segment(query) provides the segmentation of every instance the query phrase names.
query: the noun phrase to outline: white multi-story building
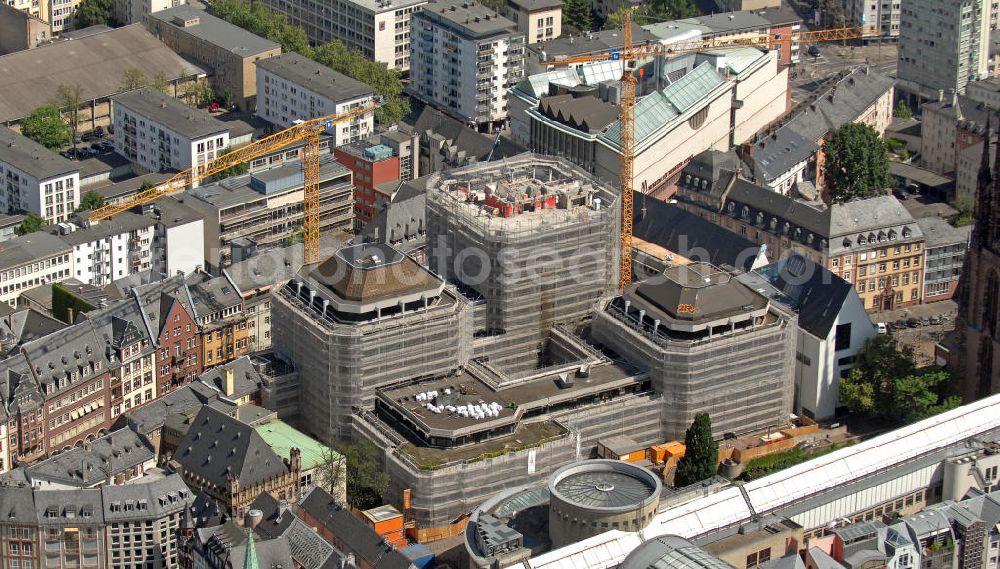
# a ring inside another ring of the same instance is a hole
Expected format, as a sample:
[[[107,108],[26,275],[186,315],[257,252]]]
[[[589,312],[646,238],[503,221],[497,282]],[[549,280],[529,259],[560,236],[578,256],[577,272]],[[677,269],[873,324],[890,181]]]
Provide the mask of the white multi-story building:
[[[188,274],[205,265],[204,248],[204,220],[201,213],[169,196],[158,200],[149,206],[149,213],[157,220],[154,228],[152,269],[157,273],[169,276],[181,273]]]
[[[897,81],[897,90],[905,94],[913,104],[939,100],[942,92],[964,93],[968,82],[986,77],[989,56],[990,4],[987,0],[906,0],[901,8]]]
[[[305,120],[343,112],[371,104],[375,95],[372,87],[344,75],[297,53],[289,53],[257,61],[257,116],[281,127],[288,127],[298,120]],[[362,116],[332,126],[326,131],[334,136],[334,147],[355,142],[370,135],[374,128],[374,113],[366,113]]]
[[[64,280],[72,276],[72,264],[71,247],[56,236],[41,232],[36,232],[0,243],[0,300],[13,307],[21,292],[41,285]]]
[[[388,68],[403,72],[409,69],[410,49],[410,14],[420,10],[427,0],[264,0],[263,4],[272,10],[285,15],[291,24],[304,29],[311,43],[322,44],[335,40],[341,41],[349,48],[359,51],[368,59],[386,64]]]
[[[0,128],[0,205],[7,213],[28,212],[40,215],[49,223],[61,222],[73,212],[79,203],[79,166],[33,141],[7,128]]]
[[[136,273],[150,270],[152,266],[152,244],[155,221],[140,214],[129,212],[124,212],[110,219],[82,227],[72,223],[62,223],[57,227],[63,241],[73,247],[73,279],[96,286],[105,286],[117,279]]]
[[[190,107],[178,100],[152,88],[142,88],[112,97],[116,152],[126,157],[141,170],[152,172],[168,170],[184,170],[213,159],[229,146],[229,133],[227,125],[204,111]]]
[[[880,0],[874,3],[867,0],[847,0],[844,7],[846,21],[842,23],[846,25],[861,26],[866,34],[888,37],[898,37],[900,28],[901,0]],[[842,22],[833,22],[834,25],[838,25]]]
[[[419,99],[477,127],[495,127],[505,123],[509,115],[507,90],[518,82],[524,74],[525,37],[510,20],[473,1],[460,3],[430,2],[419,12],[413,13],[411,25],[413,33],[410,82],[407,92]]]

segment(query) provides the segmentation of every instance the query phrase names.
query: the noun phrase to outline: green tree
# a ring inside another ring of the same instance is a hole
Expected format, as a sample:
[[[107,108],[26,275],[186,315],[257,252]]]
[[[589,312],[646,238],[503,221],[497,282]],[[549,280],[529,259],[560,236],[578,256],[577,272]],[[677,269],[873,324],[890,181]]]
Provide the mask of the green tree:
[[[171,95],[170,90],[170,84],[163,72],[157,72],[154,77],[150,85],[152,87],[164,93],[164,94]]]
[[[243,162],[231,166],[214,175],[214,180],[221,180],[230,177],[245,174],[249,172],[249,163]],[[225,155],[233,150],[232,148],[228,147],[219,152],[219,156]]]
[[[91,211],[99,208],[106,204],[105,203],[104,199],[101,195],[94,191],[88,191],[82,195],[80,201],[77,211]]]
[[[22,134],[49,149],[55,151],[69,143],[72,139],[72,133],[70,127],[63,122],[59,109],[54,105],[46,105],[37,108],[21,121]]]
[[[292,245],[304,242],[304,229],[301,225],[296,227],[286,240],[286,245]]]
[[[909,119],[913,117],[912,111],[904,99],[900,99],[897,104],[894,110],[894,117],[904,119]]]
[[[30,212],[15,230],[16,235],[24,235],[38,231],[46,226],[46,221],[38,215]]]
[[[113,25],[113,0],[82,0],[77,6],[73,15],[73,25],[75,29],[80,29],[96,25]]]
[[[623,6],[608,15],[603,24],[602,29],[607,30],[613,29],[618,30],[623,28],[627,11],[631,8],[627,6]],[[633,19],[639,14],[633,13]]]
[[[833,202],[840,203],[860,198],[867,198],[885,194],[891,183],[888,164],[888,152],[885,145],[873,128],[863,123],[848,123],[833,132],[825,142],[823,148],[826,159],[825,168],[827,185]]]
[[[592,4],[587,0],[564,0],[563,11],[563,22],[581,31],[590,31],[593,27]]]
[[[297,52],[348,76],[371,86],[377,94],[383,97],[384,101],[375,112],[375,120],[382,124],[395,124],[410,112],[409,101],[402,96],[403,84],[397,71],[387,69],[385,64],[372,61],[359,52],[348,48],[338,40],[312,49],[303,30],[288,23],[286,16],[271,11],[258,0],[215,0],[211,8],[217,16],[255,34],[266,37],[281,44],[283,52]]]
[[[388,487],[389,478],[383,467],[381,455],[379,449],[369,442],[365,441],[354,444],[344,443],[336,446],[336,450],[345,457],[347,465],[346,471],[347,477],[347,500],[354,507],[360,509],[367,509],[383,504],[382,496]]]
[[[907,424],[927,418],[960,405],[960,400],[957,396],[949,394],[948,390],[951,383],[951,375],[948,371],[941,369],[936,369],[928,372],[911,374],[900,378],[895,381],[895,398],[894,413],[901,420]]]
[[[688,18],[698,16],[699,12],[689,0],[653,0],[643,12],[655,20],[671,20]]]
[[[311,56],[316,61],[350,77],[371,86],[377,95],[381,95],[384,100],[374,113],[375,120],[381,124],[395,124],[410,112],[409,101],[402,95],[403,84],[397,71],[387,69],[384,64],[367,59],[358,51],[349,49],[342,43],[336,40],[313,49]]]
[[[214,99],[214,94],[211,85],[207,79],[201,78],[194,82],[188,84],[184,89],[184,98],[191,104],[201,107],[207,107]]]
[[[119,92],[125,92],[135,90],[145,86],[148,82],[143,70],[137,67],[127,67],[123,73],[119,89]]]
[[[78,83],[61,85],[57,87],[56,105],[61,109],[65,109],[69,120],[69,125],[72,137],[73,155],[77,157],[77,137],[79,130],[79,111],[83,103],[82,94],[82,88]]]
[[[674,481],[675,487],[682,487],[702,481],[715,475],[718,469],[718,444],[713,440],[711,422],[708,413],[697,413],[691,426],[687,429],[685,437],[685,453],[678,463]]]
[[[345,459],[338,453],[332,449],[324,446],[322,452],[320,462],[317,468],[319,485],[333,496],[337,497],[341,496],[341,489],[344,484],[345,478]]]

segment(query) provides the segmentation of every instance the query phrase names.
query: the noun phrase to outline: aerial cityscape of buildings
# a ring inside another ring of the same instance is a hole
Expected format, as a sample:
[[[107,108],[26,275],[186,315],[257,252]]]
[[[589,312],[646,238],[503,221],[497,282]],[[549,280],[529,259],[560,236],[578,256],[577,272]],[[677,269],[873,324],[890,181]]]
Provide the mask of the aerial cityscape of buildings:
[[[361,0],[313,1],[9,0],[0,11],[0,569],[1000,569],[1000,7],[994,0]]]

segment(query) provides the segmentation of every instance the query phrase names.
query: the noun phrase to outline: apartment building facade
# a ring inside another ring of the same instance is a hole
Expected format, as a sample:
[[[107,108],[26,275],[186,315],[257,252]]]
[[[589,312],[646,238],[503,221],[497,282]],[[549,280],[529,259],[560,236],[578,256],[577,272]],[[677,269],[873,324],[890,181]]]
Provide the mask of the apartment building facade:
[[[22,292],[40,285],[63,280],[72,277],[72,247],[57,237],[43,232],[36,232],[11,240],[0,242],[0,300],[12,307],[16,306],[18,298]]]
[[[919,225],[894,196],[884,196],[827,206],[822,202],[803,202],[777,193],[730,174],[729,180],[705,192],[694,177],[682,179],[675,196],[680,206],[754,242],[766,245],[769,257],[779,259],[793,251],[813,260],[855,287],[866,309],[871,313],[922,303],[925,254],[923,233]]]
[[[303,180],[301,164],[291,162],[275,168],[229,179],[189,191],[184,204],[202,213],[205,219],[205,247],[203,256],[209,270],[216,272],[232,263],[232,242],[239,238],[252,238],[261,249],[281,246],[299,230],[303,222]],[[351,228],[353,223],[353,189],[351,172],[331,157],[323,156],[320,167],[320,222],[322,232],[333,232]]]
[[[22,211],[34,213],[44,218],[47,223],[58,223],[67,218],[78,207],[80,195],[80,178],[78,165],[51,151],[30,139],[6,128],[0,128],[0,205],[7,214]]]
[[[202,368],[207,369],[233,360],[246,355],[250,352],[249,328],[245,311],[245,301],[239,288],[226,272],[222,270],[222,276],[214,277],[203,271],[198,271],[186,277],[186,285],[200,336],[202,351]]]
[[[163,396],[194,380],[202,371],[201,335],[194,313],[192,298],[182,275],[176,275],[165,280],[137,287],[131,292],[147,316],[151,334],[156,340],[155,372],[158,397]]]
[[[517,31],[524,35],[527,43],[536,43],[554,39],[560,37],[563,3],[557,0],[507,0],[502,14],[515,24]]]
[[[844,9],[847,25],[861,26],[866,34],[875,35],[887,38],[897,38],[900,32],[901,0],[880,0],[874,3],[867,0],[848,0],[845,4]]]
[[[939,93],[964,93],[967,83],[985,77],[989,55],[990,8],[989,0],[906,0],[901,7],[897,77],[897,88],[915,105],[927,101],[939,100]]]
[[[206,12],[185,4],[156,12],[150,16],[146,24],[151,33],[177,53],[206,65],[213,70],[208,80],[216,93],[231,93],[234,102],[241,110],[252,112],[256,107],[257,82],[255,61],[281,55],[281,48],[279,44],[251,33]],[[139,0],[116,0],[120,2]]]
[[[420,10],[427,0],[334,0],[330,2],[315,0],[264,0],[265,6],[288,17],[290,23],[305,30],[310,42],[319,45],[338,39],[348,47],[361,52],[366,58],[385,64],[388,68],[403,72],[409,70],[410,50],[410,15]]]
[[[934,217],[916,219],[925,237],[926,257],[924,271],[924,303],[952,299],[957,293],[961,274],[971,235],[972,226],[955,227],[943,219]]]
[[[420,11],[413,14],[411,26],[415,35],[412,42],[411,77],[408,92],[413,96],[482,130],[492,131],[507,121],[509,114],[507,90],[523,78],[524,69],[525,35],[515,29],[514,23],[473,0],[457,4],[430,2]]]
[[[298,120],[305,120],[348,111],[373,104],[374,92],[371,87],[296,53],[289,53],[256,62],[257,70],[257,116],[282,128],[290,127]],[[371,134],[374,128],[374,112],[368,113],[328,127],[327,132],[333,135],[333,147],[357,141]]]
[[[72,223],[64,223],[57,226],[60,238],[73,248],[73,276],[79,281],[96,286],[106,286],[114,280],[151,269],[154,229],[155,221],[142,215],[130,212],[124,212],[111,219],[82,228]]]
[[[338,147],[334,151],[335,159],[352,172],[352,178],[354,182],[354,212],[358,227],[370,221],[383,205],[391,199],[391,193],[387,196],[383,186],[400,180],[400,160],[387,145],[363,143]]]
[[[115,151],[127,158],[141,171],[156,172],[167,170],[185,170],[213,159],[229,146],[229,130],[227,126],[204,111],[190,107],[178,100],[152,88],[142,88],[112,97],[115,132]]]

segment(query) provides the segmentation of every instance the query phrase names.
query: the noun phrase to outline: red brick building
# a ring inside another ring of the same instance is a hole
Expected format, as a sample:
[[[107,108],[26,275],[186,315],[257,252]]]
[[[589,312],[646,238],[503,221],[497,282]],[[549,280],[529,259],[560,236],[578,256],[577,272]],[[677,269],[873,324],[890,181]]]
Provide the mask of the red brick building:
[[[134,292],[144,310],[157,341],[156,350],[156,372],[157,396],[161,396],[195,379],[203,370],[200,354],[201,348],[201,339],[199,327],[193,316],[192,303],[183,276],[176,276],[164,281],[135,288]]]
[[[381,209],[384,204],[391,200],[391,194],[379,189],[380,185],[400,180],[400,158],[394,154],[392,148],[381,144],[360,143],[338,147],[334,151],[336,160],[352,171],[355,188],[355,216],[360,225],[369,222]]]
[[[10,464],[33,462],[47,455],[79,446],[106,433],[110,425],[110,363],[103,339],[98,336],[91,322],[85,321],[24,344],[20,352],[0,362],[0,376],[5,383],[3,393],[5,398],[10,393],[10,400],[3,402],[8,410],[8,446]]]

